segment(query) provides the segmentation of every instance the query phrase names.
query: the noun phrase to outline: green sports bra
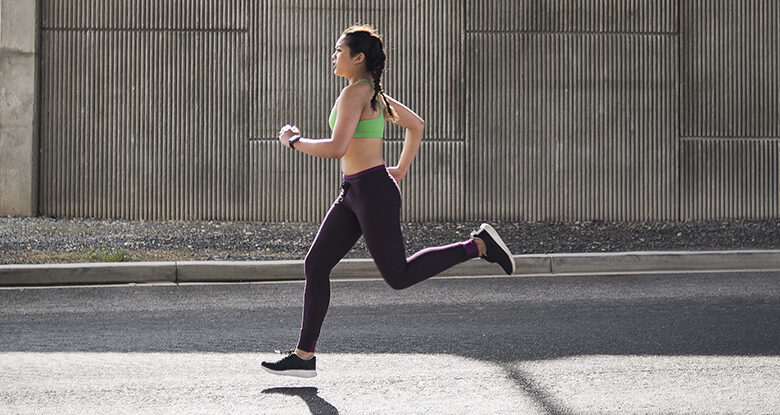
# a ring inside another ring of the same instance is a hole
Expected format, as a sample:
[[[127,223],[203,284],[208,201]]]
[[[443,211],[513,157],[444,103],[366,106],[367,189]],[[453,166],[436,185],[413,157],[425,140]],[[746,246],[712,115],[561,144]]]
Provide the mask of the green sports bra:
[[[383,138],[385,123],[383,111],[380,111],[380,115],[373,119],[365,120],[359,120],[352,138]],[[337,117],[337,109],[338,101],[332,108],[329,118],[329,124],[332,131],[334,127]],[[365,80],[370,82],[368,79],[362,79],[357,82]]]

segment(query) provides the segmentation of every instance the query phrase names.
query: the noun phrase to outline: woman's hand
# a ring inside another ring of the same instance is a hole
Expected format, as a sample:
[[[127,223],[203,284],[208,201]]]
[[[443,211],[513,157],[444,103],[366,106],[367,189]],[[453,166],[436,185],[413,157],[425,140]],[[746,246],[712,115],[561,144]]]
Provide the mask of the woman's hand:
[[[389,167],[387,170],[396,181],[396,182],[400,182],[405,176],[407,174],[407,170],[405,169],[400,168],[399,166],[394,166],[396,167]]]
[[[279,132],[279,139],[281,143],[285,146],[289,147],[288,141],[292,137],[296,135],[300,135],[300,130],[296,126],[284,125]]]

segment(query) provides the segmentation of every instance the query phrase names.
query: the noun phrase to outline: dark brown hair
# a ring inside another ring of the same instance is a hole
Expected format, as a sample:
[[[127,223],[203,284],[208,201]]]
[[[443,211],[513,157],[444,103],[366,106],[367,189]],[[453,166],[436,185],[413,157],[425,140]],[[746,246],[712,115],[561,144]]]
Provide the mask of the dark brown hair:
[[[385,51],[381,37],[377,31],[373,26],[365,24],[357,24],[350,27],[343,32],[345,36],[345,43],[349,47],[351,56],[354,57],[359,53],[363,53],[365,57],[365,62],[367,70],[372,74],[374,81],[374,96],[372,97],[371,104],[372,109],[377,110],[377,96],[381,95],[384,102],[388,117],[394,119],[396,115],[390,106],[385,96],[381,81],[381,77],[385,67],[386,57]]]

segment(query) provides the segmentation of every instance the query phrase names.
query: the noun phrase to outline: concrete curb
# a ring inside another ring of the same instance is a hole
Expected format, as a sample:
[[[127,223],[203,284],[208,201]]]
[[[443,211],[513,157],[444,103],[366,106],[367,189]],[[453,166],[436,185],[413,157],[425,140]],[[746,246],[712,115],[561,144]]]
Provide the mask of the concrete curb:
[[[228,262],[213,261],[193,262],[109,263],[79,264],[0,265],[0,286],[148,283],[229,282],[299,280],[303,279],[303,260],[290,261]],[[780,250],[755,250],[747,251],[665,252],[643,252],[515,255],[518,275],[543,275],[600,273],[738,270],[780,270]],[[381,278],[372,259],[347,259],[339,263],[331,274],[333,279]],[[441,276],[462,276],[503,275],[499,267],[476,258],[456,266],[444,272]]]
[[[625,272],[670,271],[742,270],[757,270],[780,269],[780,251],[768,251],[716,251],[694,252],[635,252],[591,254],[551,254],[551,272],[556,274],[567,273],[589,273],[602,272],[606,273]]]
[[[175,281],[177,271],[176,262],[150,262],[146,263],[105,263],[83,264],[53,264],[31,265],[0,265],[0,285],[47,285],[70,284],[101,284],[139,282],[160,282]]]

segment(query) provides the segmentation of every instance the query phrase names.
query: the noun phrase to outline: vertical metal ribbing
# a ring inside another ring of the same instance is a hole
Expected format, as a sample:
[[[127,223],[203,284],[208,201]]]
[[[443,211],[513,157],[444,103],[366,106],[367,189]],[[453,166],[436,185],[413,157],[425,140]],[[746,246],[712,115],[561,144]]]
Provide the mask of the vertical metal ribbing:
[[[268,140],[250,142],[250,164],[249,168],[250,186],[250,220],[269,221],[294,221],[317,222],[322,218],[330,204],[337,196],[340,183],[339,165],[338,160],[313,158],[306,155],[289,149],[276,142]],[[309,172],[307,174],[295,173],[303,171]]]
[[[79,180],[78,186],[79,190],[78,200],[85,200],[85,211],[87,216],[92,216],[94,195],[93,190],[95,173],[92,168],[96,159],[93,149],[95,134],[94,124],[87,114],[94,114],[95,108],[91,105],[94,74],[92,70],[92,64],[94,60],[90,59],[84,54],[80,54],[78,66],[83,69],[78,72],[77,85],[83,86],[79,93],[79,105],[81,113],[77,130],[80,135],[80,146],[78,152],[81,159],[78,163],[79,169],[77,173]],[[93,33],[88,33],[85,37],[85,43],[90,46],[94,44],[95,40]]]
[[[443,159],[459,153],[462,165],[494,166],[462,182],[463,192],[440,192],[411,176],[405,184],[405,217],[424,220],[465,212],[471,217],[546,219],[674,219],[683,200],[682,217],[766,217],[777,213],[777,145],[771,138],[780,136],[778,3],[764,0],[739,3],[694,1],[679,3],[673,0],[638,1],[594,0],[531,2],[502,1],[492,7],[412,2],[291,2],[203,1],[191,2],[42,0],[42,56],[41,165],[41,211],[62,216],[165,218],[303,218],[317,222],[333,196],[339,166],[329,160],[289,160],[273,137],[282,122],[297,122],[312,136],[328,136],[326,116],[343,83],[328,73],[330,48],[341,29],[358,20],[374,23],[385,33],[390,60],[384,81],[390,93],[408,104],[427,119],[426,143],[414,168],[417,175],[431,174],[438,186],[458,186],[435,171]],[[506,66],[503,71],[474,72],[474,58]],[[680,108],[676,102],[677,53],[674,33],[680,30]],[[400,149],[401,129],[388,128],[388,152]],[[706,137],[730,137],[740,141],[713,147],[696,140]],[[478,129],[482,125],[505,126],[501,142],[495,134]],[[464,48],[463,40],[486,51],[484,57]],[[276,30],[303,21],[307,31]],[[290,192],[274,187],[286,179],[298,190]],[[674,136],[693,136],[682,150]],[[678,171],[676,165],[702,166],[690,177],[690,167]],[[499,194],[498,199],[461,196]],[[264,139],[262,143],[247,143],[247,137]],[[742,144],[745,138],[756,138],[756,144]],[[683,187],[678,202],[677,177]],[[249,106],[243,91],[252,91]],[[330,178],[317,177],[322,169]]]
[[[518,151],[516,142],[518,138],[517,112],[519,108],[517,84],[520,74],[513,70],[515,63],[514,58],[499,51],[515,51],[518,38],[514,36],[498,36],[472,35],[467,38],[467,64],[474,69],[467,79],[466,137],[465,151],[466,165],[471,166],[464,173],[466,180],[464,192],[466,203],[466,214],[490,219],[503,216],[516,209],[511,196],[517,192],[511,186],[517,163]]]
[[[187,1],[165,0],[161,1],[147,0],[126,1],[122,0],[41,0],[42,27],[46,29],[52,28],[71,29],[75,28],[128,29],[157,29],[238,30],[245,28],[245,19],[246,3],[250,0],[233,0],[219,1],[207,0]]]
[[[681,146],[681,172],[683,176],[682,201],[683,220],[742,219],[769,219],[778,217],[780,211],[780,139],[745,139],[741,140],[721,139],[683,139]]]
[[[780,79],[777,75],[779,70],[777,58],[780,53],[780,36],[777,29],[779,3],[767,0],[754,0],[742,2],[694,0],[686,3],[681,16],[681,75],[683,104],[682,113],[682,136],[687,137],[719,137],[724,138],[755,137],[780,137],[780,122],[777,115],[780,111]]]
[[[780,80],[777,75],[780,50],[777,26],[779,5],[775,2],[762,0],[735,3],[723,1],[708,2],[698,1],[687,2],[681,14],[681,135],[685,137],[681,151],[681,208],[685,219],[769,218],[778,216],[778,138],[780,134]]]
[[[61,164],[68,163],[73,164],[75,155],[73,149],[77,142],[77,131],[74,126],[78,112],[74,112],[65,116],[65,128],[63,132],[68,134],[72,139],[63,143],[63,148]],[[75,108],[78,95],[78,85],[76,81],[73,77],[78,71],[73,70],[76,66],[74,63],[78,55],[65,55],[65,67],[68,68],[67,72],[68,78],[66,81],[68,84],[65,102],[66,108]],[[71,168],[67,173],[63,175],[63,194],[65,197],[65,211],[68,216],[75,215],[75,208],[74,199],[76,179]],[[67,36],[66,44],[68,49],[72,48],[73,36]]]
[[[102,127],[105,119],[103,112],[103,104],[101,100],[101,82],[105,68],[99,68],[96,62],[105,62],[102,53],[106,49],[102,46],[103,40],[101,35],[93,33],[91,37],[90,47],[94,48],[93,59],[88,60],[86,73],[87,79],[87,91],[90,104],[87,113],[92,114],[95,118],[89,121],[89,138],[87,161],[91,166],[87,173],[90,181],[87,186],[89,193],[87,198],[89,204],[88,213],[89,217],[103,217],[101,210],[102,206],[101,199],[103,195],[103,185],[107,167],[102,152],[102,142],[106,134]]]
[[[129,209],[127,214],[129,218],[143,218],[143,210],[142,193],[144,189],[142,182],[146,175],[143,165],[143,143],[149,138],[143,136],[143,132],[140,128],[139,123],[144,116],[148,116],[148,109],[140,106],[139,97],[143,91],[140,83],[143,75],[138,66],[143,44],[140,38],[143,34],[137,33],[127,37],[128,47],[125,54],[122,58],[126,65],[126,93],[124,97],[126,108],[130,110],[130,114],[125,116],[127,121],[127,129],[126,154],[130,155],[128,170],[125,178],[130,196]]]
[[[448,218],[463,217],[463,204],[456,201],[463,199],[465,173],[464,152],[465,146],[463,142],[457,141],[431,141],[423,143],[408,175],[399,184],[402,194],[402,221],[444,221]],[[394,166],[397,162],[403,147],[403,142],[389,142],[384,145],[385,160],[389,166]]]
[[[114,147],[117,140],[116,132],[118,120],[111,118],[110,105],[114,92],[117,88],[115,72],[117,66],[114,57],[113,41],[105,36],[100,36],[100,43],[95,47],[102,52],[99,58],[105,62],[102,69],[101,82],[96,92],[101,95],[101,118],[105,125],[105,132],[100,138],[102,143],[101,150],[101,155],[104,159],[105,175],[104,185],[101,189],[101,196],[103,207],[100,217],[117,217],[117,199],[116,185],[118,165],[119,162],[114,152],[107,150]],[[50,32],[54,35],[58,32]]]
[[[167,162],[161,167],[163,184],[158,193],[160,199],[158,219],[173,218],[181,217],[177,208],[180,204],[172,202],[180,198],[180,186],[178,180],[178,171],[174,166],[179,155],[177,142],[181,140],[181,136],[177,134],[180,130],[176,127],[179,117],[169,117],[166,111],[157,111],[157,116],[161,125],[160,132],[161,136],[159,140],[163,158]],[[160,88],[155,88],[154,93],[155,101],[160,102],[161,108],[170,108],[177,89],[174,81],[178,77],[169,71],[162,70],[167,62],[163,59],[153,59],[154,65],[153,71],[156,75],[156,84]],[[163,95],[162,91],[172,91]],[[159,44],[159,35],[155,40]]]
[[[677,0],[589,0],[567,1],[560,0],[540,1],[523,1],[501,0],[492,2],[489,7],[475,2],[467,2],[468,18],[466,22],[466,30],[484,32],[528,32],[603,33],[675,33],[677,5]]]
[[[469,218],[487,217],[504,219],[557,220],[597,219],[621,220],[672,219],[676,217],[676,198],[663,196],[664,188],[676,186],[676,124],[671,103],[676,99],[675,38],[667,33],[676,30],[676,8],[668,1],[660,9],[637,3],[615,9],[591,2],[574,5],[551,3],[522,3],[522,18],[514,20],[514,26],[507,26],[503,16],[513,14],[514,3],[494,8],[502,13],[491,16],[469,9],[467,46],[470,72],[467,78],[467,158],[469,166],[491,164],[491,172],[483,181],[473,177],[467,183]],[[491,145],[490,131],[480,131],[478,126],[500,123],[507,139]],[[511,89],[498,94],[494,83],[509,85],[506,74],[514,74],[520,82]],[[515,171],[502,161],[509,155],[524,165]],[[500,56],[512,64],[512,69],[490,60],[490,56]],[[507,107],[503,99],[514,94],[523,98]],[[660,34],[623,34],[623,30]],[[512,201],[502,201],[498,195],[511,195]],[[635,20],[646,13],[657,18]],[[519,108],[521,117],[509,116]],[[481,203],[488,195],[490,203]]]
[[[134,91],[132,81],[134,73],[129,65],[132,61],[128,62],[127,55],[133,56],[132,52],[135,51],[134,36],[116,36],[119,44],[115,55],[118,63],[117,74],[119,81],[119,102],[112,108],[113,116],[119,119],[119,125],[117,149],[119,152],[117,157],[121,162],[118,174],[121,206],[120,211],[123,218],[134,218],[136,189],[133,182],[135,177],[136,167],[136,154],[133,150],[136,140],[136,134],[131,127],[136,117],[128,116],[129,114],[120,115],[118,109],[123,108],[128,109],[133,108],[130,100]]]
[[[150,14],[143,4],[126,5],[118,2],[108,6],[122,9],[122,14],[103,9],[98,17],[91,2],[81,2],[77,7],[50,2],[43,4],[50,28],[44,28],[43,37],[52,47],[42,66],[43,83],[53,85],[42,98],[41,125],[41,157],[47,172],[41,179],[43,213],[59,216],[83,216],[140,219],[185,219],[236,218],[246,191],[239,177],[246,167],[246,118],[239,115],[246,89],[242,87],[245,34],[237,30],[211,30],[224,23],[243,22],[236,12],[239,2],[230,2],[225,13],[212,13],[215,4],[200,2],[194,15],[180,13],[175,9],[155,8],[155,14]],[[192,29],[192,25],[206,27],[205,31]],[[165,25],[178,27],[185,30],[170,30]],[[127,19],[112,20],[114,15]]]
[[[186,144],[191,138],[188,130],[189,122],[182,114],[172,117],[173,108],[177,102],[189,102],[188,98],[190,91],[185,85],[185,79],[172,71],[164,71],[171,74],[170,97],[164,102],[167,109],[165,116],[173,119],[170,146],[173,150],[172,162],[175,186],[173,200],[178,201],[172,212],[172,217],[184,219],[188,216],[188,206],[185,195],[189,194],[187,187],[187,180],[189,176],[183,173],[189,156],[186,151]],[[171,67],[182,66],[183,57],[178,53],[162,58],[163,67]]]

